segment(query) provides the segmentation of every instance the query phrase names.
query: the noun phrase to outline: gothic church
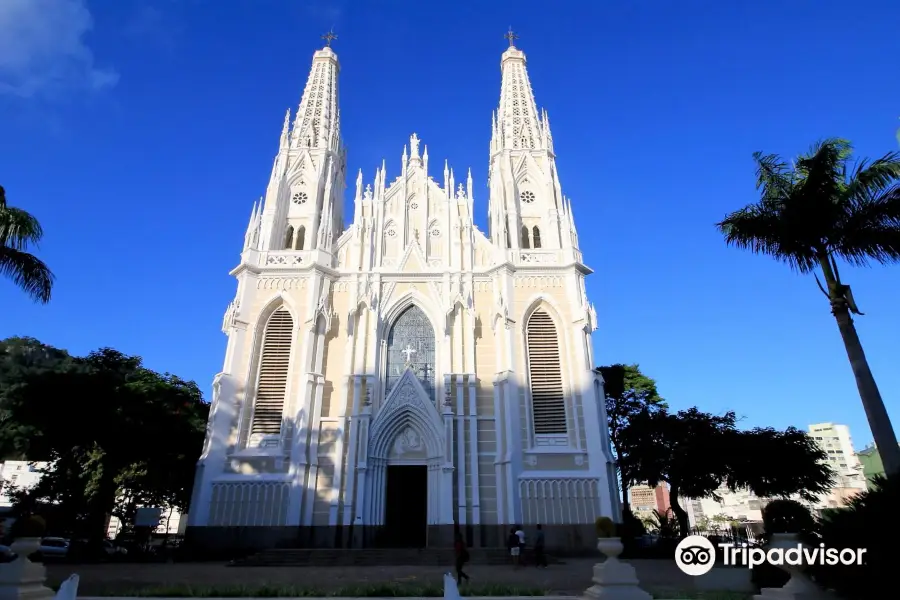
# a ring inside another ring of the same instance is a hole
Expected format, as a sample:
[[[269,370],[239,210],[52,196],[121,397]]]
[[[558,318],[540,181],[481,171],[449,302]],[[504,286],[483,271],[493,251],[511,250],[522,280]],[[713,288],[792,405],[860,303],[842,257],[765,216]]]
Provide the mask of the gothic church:
[[[503,546],[511,524],[544,525],[548,547],[594,546],[593,519],[619,516],[619,495],[606,424],[602,378],[593,370],[591,337],[598,319],[586,295],[584,277],[592,272],[583,262],[570,200],[562,194],[548,115],[536,107],[523,53],[510,37],[510,46],[501,56],[501,97],[491,125],[487,232],[474,225],[472,176],[458,178],[445,162],[438,180],[431,176],[429,150],[413,132],[403,150],[399,173],[390,175],[383,163],[369,183],[357,174],[349,226],[343,213],[347,155],[340,136],[339,61],[330,44],[316,52],[298,111],[287,113],[265,198],[252,211],[235,277],[238,289],[222,323],[228,340],[223,370],[216,376],[207,439],[199,462],[187,537],[199,545],[252,549],[272,547],[434,547],[450,545],[454,526],[459,526],[473,546]]]

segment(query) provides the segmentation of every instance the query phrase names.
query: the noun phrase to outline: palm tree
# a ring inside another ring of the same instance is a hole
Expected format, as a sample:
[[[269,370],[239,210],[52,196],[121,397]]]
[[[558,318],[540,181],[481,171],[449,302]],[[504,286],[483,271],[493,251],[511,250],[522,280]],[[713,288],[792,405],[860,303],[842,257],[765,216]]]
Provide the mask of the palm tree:
[[[760,201],[728,215],[717,226],[728,244],[772,257],[805,274],[821,269],[825,285],[816,277],[819,288],[828,298],[842,336],[872,433],[888,474],[900,476],[900,448],[850,314],[861,315],[848,285],[844,284],[838,270],[837,258],[857,267],[873,261],[884,264],[900,261],[900,153],[894,152],[872,162],[865,160],[850,166],[852,147],[846,140],[830,139],[818,143],[790,167],[777,155],[754,154],[757,170],[757,187],[761,194]]]
[[[8,277],[35,300],[41,303],[49,303],[54,277],[46,264],[33,255],[26,252],[27,247],[38,243],[42,237],[43,231],[38,221],[26,211],[8,206],[4,188],[0,185],[0,274]]]

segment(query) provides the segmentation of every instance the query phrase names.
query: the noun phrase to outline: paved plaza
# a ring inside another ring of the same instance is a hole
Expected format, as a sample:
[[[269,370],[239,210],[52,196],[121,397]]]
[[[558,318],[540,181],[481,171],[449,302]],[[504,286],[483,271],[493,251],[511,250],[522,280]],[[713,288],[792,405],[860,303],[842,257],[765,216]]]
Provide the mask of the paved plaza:
[[[403,584],[414,586],[441,585],[443,574],[452,568],[413,566],[345,567],[231,567],[218,563],[135,564],[122,563],[81,565],[65,564],[47,564],[49,583],[57,584],[73,573],[80,575],[79,596],[109,595],[132,592],[140,588],[180,585],[195,586],[201,588],[251,586],[292,586],[317,589],[327,593],[352,586],[365,586],[388,583]],[[517,570],[510,566],[469,565],[467,569],[475,586],[497,585],[540,588],[554,595],[579,595],[591,585],[592,567],[597,559],[570,559],[565,564],[553,565],[546,569],[523,567]],[[673,561],[663,560],[633,560],[642,587],[650,591],[688,591],[696,589],[697,579],[681,574]],[[720,589],[741,590],[737,582],[728,581],[714,587]]]

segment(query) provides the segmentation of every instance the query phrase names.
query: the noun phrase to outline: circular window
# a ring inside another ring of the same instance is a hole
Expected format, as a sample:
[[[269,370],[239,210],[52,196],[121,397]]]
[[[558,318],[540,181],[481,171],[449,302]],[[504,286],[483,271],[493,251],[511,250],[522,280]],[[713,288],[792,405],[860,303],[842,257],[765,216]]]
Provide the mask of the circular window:
[[[521,198],[523,202],[528,203],[533,203],[535,199],[535,196],[533,192],[529,190],[527,190],[521,193]]]
[[[418,203],[414,202],[413,201],[410,205],[411,208],[415,210],[416,209],[419,207]]]
[[[391,229],[386,232],[386,234],[390,237],[395,237],[396,235],[396,231],[393,229]]]
[[[439,237],[440,235],[440,230],[436,228],[435,228],[431,230],[430,233],[432,237]]]
[[[293,203],[300,205],[307,203],[308,198],[307,194],[302,191],[298,191],[293,194],[292,199]]]

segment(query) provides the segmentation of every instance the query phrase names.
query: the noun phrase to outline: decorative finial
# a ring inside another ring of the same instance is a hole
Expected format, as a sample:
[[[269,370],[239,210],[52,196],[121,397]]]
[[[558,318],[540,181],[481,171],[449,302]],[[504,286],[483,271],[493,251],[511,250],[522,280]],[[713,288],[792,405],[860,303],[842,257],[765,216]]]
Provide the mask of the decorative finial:
[[[332,41],[337,39],[338,37],[333,31],[333,29],[320,37],[326,41],[326,47],[330,47]]]
[[[520,37],[519,36],[515,34],[510,26],[508,31],[504,36],[509,42],[509,47],[514,47],[514,40],[518,39]]]

